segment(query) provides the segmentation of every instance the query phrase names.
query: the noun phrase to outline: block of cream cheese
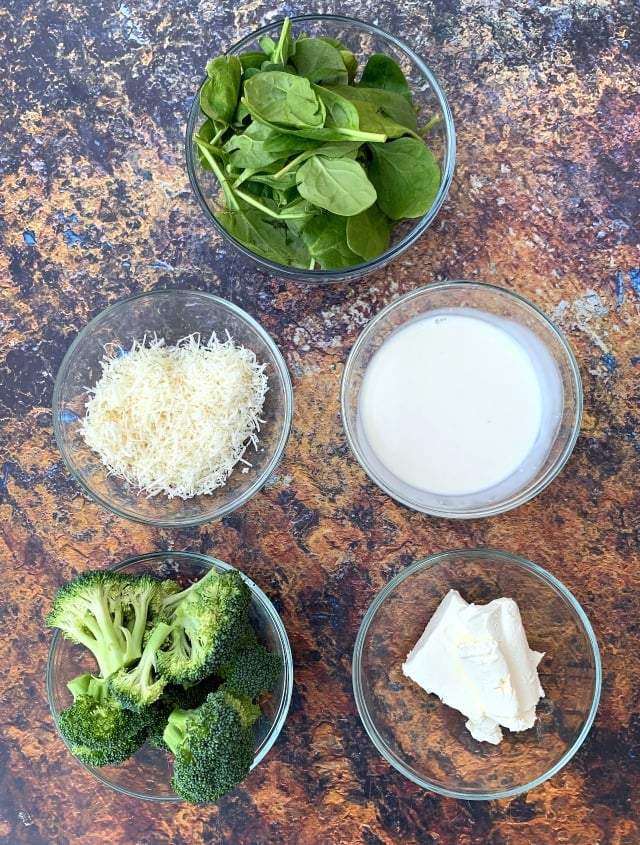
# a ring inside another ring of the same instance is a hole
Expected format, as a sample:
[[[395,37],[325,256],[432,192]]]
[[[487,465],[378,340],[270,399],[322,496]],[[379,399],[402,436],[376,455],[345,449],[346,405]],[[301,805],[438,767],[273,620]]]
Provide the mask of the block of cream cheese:
[[[468,718],[465,725],[476,740],[498,744],[502,739],[501,726],[514,732],[529,729],[534,725],[537,701],[544,695],[536,668],[545,654],[530,650],[517,603],[509,598],[496,599],[485,605],[468,604],[457,590],[451,590],[442,601],[403,665],[403,672],[426,691],[438,695],[443,703],[458,710]]]

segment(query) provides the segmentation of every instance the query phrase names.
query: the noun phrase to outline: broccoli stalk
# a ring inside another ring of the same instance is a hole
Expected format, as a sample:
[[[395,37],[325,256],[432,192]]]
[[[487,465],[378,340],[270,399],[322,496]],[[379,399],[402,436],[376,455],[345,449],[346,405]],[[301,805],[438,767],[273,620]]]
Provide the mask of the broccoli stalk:
[[[254,755],[255,742],[252,727],[261,710],[251,702],[242,700],[222,690],[218,690],[209,694],[201,706],[192,710],[174,709],[170,715],[163,736],[164,743],[174,755],[174,767],[171,783],[177,794],[186,800],[195,803],[214,801],[233,789],[241,782],[250,770]]]
[[[155,597],[161,590],[162,581],[148,575],[139,575],[135,576],[127,576],[127,582],[123,590],[122,601],[128,621],[127,629],[129,633],[130,650],[138,652],[135,659],[141,656],[143,643],[147,634],[150,615],[150,608]]]
[[[172,631],[172,627],[160,621],[152,630],[147,640],[139,661],[131,668],[123,667],[109,677],[109,689],[122,706],[130,710],[140,711],[149,706],[159,699],[167,682],[165,677],[156,673],[155,669],[158,651],[164,642]]]

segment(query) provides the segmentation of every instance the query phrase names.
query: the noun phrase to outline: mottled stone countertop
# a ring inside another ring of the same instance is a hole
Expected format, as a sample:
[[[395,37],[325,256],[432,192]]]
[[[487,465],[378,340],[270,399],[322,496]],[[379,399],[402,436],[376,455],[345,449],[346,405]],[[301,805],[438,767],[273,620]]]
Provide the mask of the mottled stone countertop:
[[[494,0],[414,0],[408,3],[323,0],[320,4],[244,2],[13,0],[0,10],[0,417],[0,562],[0,844],[5,845],[189,845],[201,843],[328,845],[415,843],[426,845],[634,845],[640,844],[640,489],[640,208],[640,10],[634,0]],[[338,12],[374,21],[408,41],[431,64],[451,103],[459,138],[454,182],[436,222],[406,254],[385,269],[351,285],[304,287],[262,274],[219,241],[191,194],[182,153],[185,118],[206,60],[269,19],[309,11]],[[56,586],[78,571],[108,565],[133,553],[170,548],[207,552],[242,568],[276,601],[291,639],[296,685],[288,720],[274,749],[236,792],[212,806],[153,803],[118,794],[89,777],[68,753],[54,729],[46,698],[45,672],[50,634],[43,622]],[[439,798],[404,779],[382,759],[363,730],[351,693],[350,655],[363,610],[394,573],[425,554],[465,546],[490,546],[521,554],[555,573],[583,604],[597,634],[603,661],[603,692],[597,719],[581,750],[556,776],[522,796],[486,803]],[[579,361],[585,395],[583,427],[574,452],[561,475],[533,501],[503,516],[466,522],[429,518],[401,507],[370,483],[348,451],[339,416],[339,384],[345,358],[365,323],[386,303],[420,284],[455,278],[492,282],[528,297],[563,329]],[[256,498],[222,521],[184,530],[153,529],[120,520],[85,498],[63,465],[55,443],[50,409],[54,378],[65,351],[81,328],[109,303],[133,292],[172,286],[213,291],[253,313],[276,340],[292,374],[295,402],[292,436],[274,478]]]

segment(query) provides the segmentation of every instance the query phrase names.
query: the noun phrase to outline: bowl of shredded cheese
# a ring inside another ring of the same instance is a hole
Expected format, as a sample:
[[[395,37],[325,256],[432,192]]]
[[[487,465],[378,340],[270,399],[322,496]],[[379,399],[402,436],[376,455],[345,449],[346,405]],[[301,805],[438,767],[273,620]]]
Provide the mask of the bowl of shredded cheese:
[[[177,289],[161,289],[136,295],[114,303],[85,326],[67,352],[57,375],[53,398],[53,419],[56,441],[66,465],[82,489],[94,500],[121,517],[147,524],[167,527],[200,524],[220,518],[244,504],[262,488],[282,456],[290,433],[293,405],[291,381],[284,359],[272,339],[257,321],[231,302],[205,292]]]

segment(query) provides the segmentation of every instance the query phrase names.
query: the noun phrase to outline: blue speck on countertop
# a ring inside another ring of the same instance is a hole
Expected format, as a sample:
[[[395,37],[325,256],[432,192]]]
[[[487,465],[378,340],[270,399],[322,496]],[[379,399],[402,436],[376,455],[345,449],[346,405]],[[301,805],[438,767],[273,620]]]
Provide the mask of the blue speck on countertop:
[[[71,229],[67,227],[63,232],[63,236],[68,246],[74,246],[77,244],[82,244],[87,239],[82,235],[78,234]]]
[[[0,476],[0,495],[4,493],[7,489],[8,480],[14,465],[8,462],[3,465],[2,472]]]
[[[622,307],[624,296],[624,282],[623,275],[622,271],[618,271],[616,279],[616,300],[618,308]]]
[[[609,373],[613,373],[617,369],[618,365],[616,358],[611,353],[607,353],[602,356],[602,361],[605,367]]]
[[[26,229],[23,233],[23,239],[25,244],[31,246],[36,244],[36,238],[35,233],[31,230]]]
[[[638,296],[640,296],[640,269],[632,269],[628,271],[629,279],[631,287]]]

